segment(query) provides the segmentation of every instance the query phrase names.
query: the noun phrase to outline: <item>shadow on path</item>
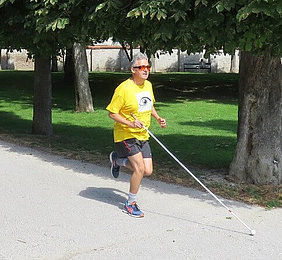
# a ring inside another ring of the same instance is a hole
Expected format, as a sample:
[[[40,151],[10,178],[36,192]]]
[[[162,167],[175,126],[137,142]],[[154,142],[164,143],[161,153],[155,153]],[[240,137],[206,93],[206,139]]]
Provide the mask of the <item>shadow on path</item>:
[[[48,162],[55,166],[59,166],[63,167],[67,170],[71,170],[77,173],[92,175],[107,181],[112,179],[109,172],[110,164],[108,168],[98,166],[94,164],[66,158],[60,156],[52,155],[52,151],[40,151],[32,148],[21,146],[3,141],[0,138],[0,147],[10,152],[25,155],[37,157],[44,162]],[[146,189],[151,190],[155,193],[164,194],[177,194],[190,197],[197,200],[206,202],[216,207],[222,207],[214,198],[205,192],[177,185],[170,184],[159,181],[155,181],[145,178],[142,183],[142,189]],[[118,190],[105,187],[101,188],[95,187],[89,187],[79,193],[80,196],[90,199],[94,199],[119,207],[127,200],[127,193]],[[251,210],[252,206],[240,202],[222,199],[226,205],[231,208],[247,208]],[[128,176],[127,174],[121,174],[118,180],[120,182],[124,182],[129,183]]]
[[[83,189],[79,194],[79,196],[89,199],[91,199],[112,205],[116,206],[120,209],[122,209],[125,201],[127,197],[127,193],[117,189],[107,188],[106,188],[87,187],[84,191]],[[183,221],[198,225],[202,227],[215,229],[218,230],[223,230],[234,233],[244,234],[248,235],[248,233],[226,228],[223,228],[219,226],[211,225],[196,221],[185,218],[162,213],[150,210],[146,210],[146,213],[150,213],[151,214],[160,216],[164,218],[168,218],[174,220]]]
[[[125,202],[127,198],[127,193],[117,189],[107,188],[106,188],[87,187],[87,188],[79,193],[79,196],[81,196],[85,198],[92,199],[98,201],[116,206],[121,209],[122,209]]]

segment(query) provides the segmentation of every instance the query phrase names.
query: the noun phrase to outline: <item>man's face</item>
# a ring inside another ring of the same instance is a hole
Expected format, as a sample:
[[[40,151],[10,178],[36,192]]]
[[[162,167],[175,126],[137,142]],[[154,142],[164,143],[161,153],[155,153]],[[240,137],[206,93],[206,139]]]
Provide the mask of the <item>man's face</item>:
[[[136,78],[146,80],[148,78],[150,70],[150,66],[149,65],[148,60],[144,59],[140,60],[137,60],[137,65],[132,68],[131,69],[134,78]]]

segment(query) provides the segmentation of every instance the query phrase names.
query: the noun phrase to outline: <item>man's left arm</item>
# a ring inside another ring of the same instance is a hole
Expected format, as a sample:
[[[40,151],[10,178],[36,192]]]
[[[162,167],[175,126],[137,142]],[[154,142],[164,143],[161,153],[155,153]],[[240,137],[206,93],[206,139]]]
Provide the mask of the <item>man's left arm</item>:
[[[166,119],[159,116],[154,106],[152,108],[152,115],[158,122],[162,128],[165,128],[167,126],[166,121]]]

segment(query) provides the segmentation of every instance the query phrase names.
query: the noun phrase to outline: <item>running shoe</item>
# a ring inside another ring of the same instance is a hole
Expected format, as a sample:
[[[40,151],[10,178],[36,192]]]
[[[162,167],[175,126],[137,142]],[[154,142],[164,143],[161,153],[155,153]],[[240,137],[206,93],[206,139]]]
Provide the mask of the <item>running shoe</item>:
[[[130,204],[127,200],[124,206],[123,211],[123,212],[129,215],[130,216],[137,218],[141,218],[144,217],[144,214],[139,208],[135,201],[131,203]]]
[[[120,167],[119,164],[118,166],[116,162],[118,158],[117,154],[114,150],[113,153],[112,151],[110,155],[111,169],[111,173],[114,178],[118,178],[119,174]]]

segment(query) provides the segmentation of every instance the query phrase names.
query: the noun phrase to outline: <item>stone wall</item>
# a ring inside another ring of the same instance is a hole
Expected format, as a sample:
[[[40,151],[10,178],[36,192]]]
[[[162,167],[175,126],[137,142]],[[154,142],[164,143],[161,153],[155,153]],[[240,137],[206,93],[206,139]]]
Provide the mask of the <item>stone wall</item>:
[[[158,51],[156,57],[151,57],[152,69],[153,72],[169,72],[184,71],[184,63],[197,63],[201,60],[211,63],[211,73],[227,72],[238,72],[239,68],[239,54],[237,51],[234,56],[221,52],[211,55],[207,58],[204,57],[204,52],[192,54],[188,54],[187,52],[182,52],[175,48],[171,54],[162,51]],[[90,71],[128,71],[130,66],[125,51],[118,45],[98,45],[96,46],[92,46],[87,49],[87,58]],[[8,52],[4,49],[1,49],[0,69],[5,70],[33,70],[34,66],[33,60],[27,59],[27,50]],[[63,70],[64,56],[58,58],[58,67],[59,71]],[[139,52],[139,49],[134,49],[133,53]]]
[[[15,50],[12,52],[7,52],[7,50],[5,49],[1,49],[1,55],[0,64],[1,64],[0,68],[3,70],[33,70],[34,62],[31,60],[26,57],[28,57],[27,52],[26,50],[17,51]]]

